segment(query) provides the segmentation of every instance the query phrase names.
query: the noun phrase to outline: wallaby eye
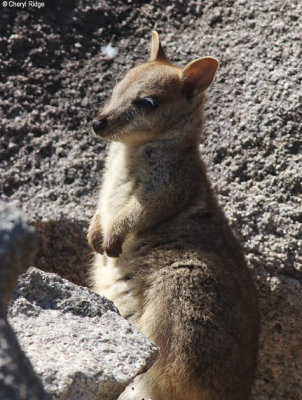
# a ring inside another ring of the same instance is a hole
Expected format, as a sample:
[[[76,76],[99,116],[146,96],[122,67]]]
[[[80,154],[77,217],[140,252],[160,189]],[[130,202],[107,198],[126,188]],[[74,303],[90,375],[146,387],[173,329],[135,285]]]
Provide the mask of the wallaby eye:
[[[135,100],[134,103],[135,106],[142,109],[147,110],[152,110],[158,107],[158,103],[154,98],[150,97],[143,97],[145,98],[140,98]]]

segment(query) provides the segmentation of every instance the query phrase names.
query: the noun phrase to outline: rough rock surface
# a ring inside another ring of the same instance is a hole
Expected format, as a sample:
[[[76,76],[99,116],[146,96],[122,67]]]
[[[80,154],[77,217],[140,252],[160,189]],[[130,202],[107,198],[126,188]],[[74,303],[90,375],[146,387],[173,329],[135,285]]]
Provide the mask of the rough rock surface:
[[[23,213],[15,207],[4,202],[0,201],[0,300],[1,306],[0,311],[1,315],[6,314],[6,308],[12,292],[16,285],[18,276],[24,272],[33,261],[37,250],[36,238],[33,227],[30,226],[25,222]]]
[[[298,0],[246,0],[172,1],[146,0],[78,1],[69,0],[65,2],[53,1],[42,9],[17,10],[8,8],[0,12],[0,96],[2,100],[0,110],[0,188],[5,198],[21,206],[36,225],[40,236],[41,247],[35,265],[56,271],[76,282],[82,282],[90,260],[85,238],[85,230],[94,211],[106,145],[91,134],[91,122],[101,102],[106,99],[115,83],[132,65],[145,59],[152,29],[157,29],[172,61],[181,65],[202,55],[214,55],[220,60],[220,67],[214,84],[209,91],[201,150],[220,201],[235,231],[241,240],[258,285],[262,318],[259,367],[253,397],[258,400],[299,398],[302,391],[301,350],[302,313],[301,284],[302,256],[301,252],[302,214],[301,204],[302,68],[301,38],[302,34],[302,3]],[[100,49],[110,43],[119,52],[113,60]]]
[[[46,399],[46,395],[42,388],[41,382],[36,376],[31,364],[22,351],[14,332],[7,320],[7,303],[12,291],[16,284],[18,275],[23,272],[30,264],[33,260],[36,248],[35,236],[33,229],[26,224],[21,212],[17,209],[0,201],[0,400],[42,400]]]
[[[21,276],[9,310],[9,319],[25,352],[33,364],[38,374],[42,379],[45,390],[53,399],[64,400],[111,400],[116,399],[134,377],[150,367],[155,359],[158,351],[155,346],[118,314],[117,310],[111,302],[88,289],[76,285],[52,273],[46,273],[36,268],[32,268]]]

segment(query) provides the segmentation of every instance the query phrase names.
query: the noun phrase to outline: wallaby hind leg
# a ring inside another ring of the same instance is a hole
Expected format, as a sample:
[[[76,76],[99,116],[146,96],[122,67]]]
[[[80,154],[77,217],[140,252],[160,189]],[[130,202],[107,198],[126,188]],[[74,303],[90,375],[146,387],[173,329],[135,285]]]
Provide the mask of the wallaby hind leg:
[[[177,393],[174,388],[171,388],[164,375],[159,376],[157,379],[153,376],[155,366],[145,373],[135,378],[135,379],[118,398],[118,400],[224,400],[215,396],[207,391],[202,391],[201,393],[200,387],[195,387],[191,384],[179,383]],[[164,388],[164,390],[160,391],[160,387]]]

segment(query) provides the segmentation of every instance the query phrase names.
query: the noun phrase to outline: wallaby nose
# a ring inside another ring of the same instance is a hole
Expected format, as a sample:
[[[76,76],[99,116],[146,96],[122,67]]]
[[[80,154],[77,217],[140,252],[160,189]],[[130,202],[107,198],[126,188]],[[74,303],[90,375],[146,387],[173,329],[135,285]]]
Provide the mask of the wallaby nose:
[[[93,123],[93,129],[96,134],[98,134],[102,132],[104,130],[108,123],[107,118],[103,118],[99,120],[94,120]]]

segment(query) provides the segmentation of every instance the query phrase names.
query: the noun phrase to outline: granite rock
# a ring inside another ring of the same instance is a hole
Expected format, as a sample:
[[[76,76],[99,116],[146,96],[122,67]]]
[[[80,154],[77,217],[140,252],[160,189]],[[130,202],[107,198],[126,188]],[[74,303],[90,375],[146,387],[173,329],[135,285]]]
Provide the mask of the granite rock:
[[[116,399],[134,377],[145,371],[151,366],[157,355],[157,348],[137,330],[121,317],[113,304],[105,298],[98,295],[87,288],[80,287],[52,273],[47,273],[32,267],[20,279],[9,310],[9,319],[25,352],[41,378],[45,389],[52,399],[63,400],[111,400]]]

